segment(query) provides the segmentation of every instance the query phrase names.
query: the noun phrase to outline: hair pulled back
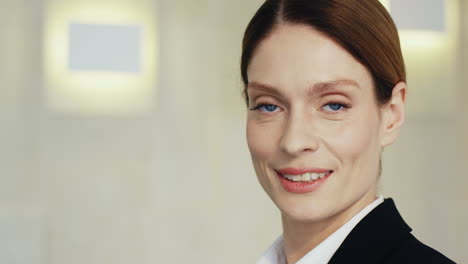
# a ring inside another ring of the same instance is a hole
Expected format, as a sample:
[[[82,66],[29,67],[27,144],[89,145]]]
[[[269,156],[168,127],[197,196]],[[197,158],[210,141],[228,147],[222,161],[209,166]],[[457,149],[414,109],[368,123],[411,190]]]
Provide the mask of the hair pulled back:
[[[258,45],[279,25],[287,23],[308,25],[328,36],[337,42],[370,71],[373,78],[377,103],[384,104],[390,100],[394,86],[401,81],[406,82],[406,72],[397,29],[390,15],[382,4],[377,0],[267,0],[258,10],[248,25],[245,32],[242,45],[241,72],[244,88],[243,93],[248,104],[247,86],[249,82],[247,72],[251,60]]]

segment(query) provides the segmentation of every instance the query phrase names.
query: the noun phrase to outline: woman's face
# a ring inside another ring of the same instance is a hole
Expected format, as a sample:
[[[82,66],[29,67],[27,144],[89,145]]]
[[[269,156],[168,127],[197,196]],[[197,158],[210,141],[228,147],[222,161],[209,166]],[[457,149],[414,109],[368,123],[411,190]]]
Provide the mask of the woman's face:
[[[260,183],[264,189],[285,216],[304,221],[318,221],[325,220],[359,204],[366,205],[375,199],[379,170],[379,159],[382,146],[386,145],[382,135],[381,109],[376,102],[372,79],[369,71],[340,46],[322,33],[303,25],[281,25],[257,47],[248,69],[249,84],[247,90],[249,101],[247,128],[247,139],[254,167]]]

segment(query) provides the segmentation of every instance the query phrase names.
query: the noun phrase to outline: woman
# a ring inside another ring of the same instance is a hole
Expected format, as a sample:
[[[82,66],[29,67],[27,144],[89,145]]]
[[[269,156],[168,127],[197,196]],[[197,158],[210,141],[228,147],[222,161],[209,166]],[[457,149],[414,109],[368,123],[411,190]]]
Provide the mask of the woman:
[[[257,263],[454,263],[446,257],[420,242],[410,233],[411,229],[400,216],[392,200],[377,195],[377,186],[381,170],[380,154],[383,148],[395,140],[405,119],[406,74],[396,27],[386,9],[376,0],[267,0],[256,13],[246,30],[243,42],[241,69],[245,89],[244,94],[248,105],[247,140],[253,163],[260,184],[282,213],[283,234]]]

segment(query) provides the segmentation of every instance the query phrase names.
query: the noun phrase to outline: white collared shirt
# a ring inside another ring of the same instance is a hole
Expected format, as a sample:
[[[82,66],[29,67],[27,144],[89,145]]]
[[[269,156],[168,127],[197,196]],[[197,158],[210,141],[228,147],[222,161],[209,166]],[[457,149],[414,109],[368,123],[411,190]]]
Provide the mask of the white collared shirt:
[[[329,261],[345,239],[355,226],[369,213],[376,207],[384,201],[383,196],[379,195],[376,200],[364,208],[349,220],[342,226],[299,260],[296,264],[325,264]],[[284,254],[283,237],[282,234],[267,250],[255,264],[286,264],[286,258]]]

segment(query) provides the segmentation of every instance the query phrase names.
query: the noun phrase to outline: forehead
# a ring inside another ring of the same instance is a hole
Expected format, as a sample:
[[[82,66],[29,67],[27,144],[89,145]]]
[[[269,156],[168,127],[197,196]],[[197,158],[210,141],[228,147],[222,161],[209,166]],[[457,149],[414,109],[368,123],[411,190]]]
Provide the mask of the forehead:
[[[356,81],[362,87],[372,87],[372,79],[368,70],[343,48],[332,39],[310,27],[305,25],[285,24],[287,25],[280,25],[264,40],[258,46],[253,56],[248,69],[249,82],[258,82],[263,83],[277,87],[304,88],[311,86],[318,82],[322,82],[331,81],[339,79],[348,79]]]

